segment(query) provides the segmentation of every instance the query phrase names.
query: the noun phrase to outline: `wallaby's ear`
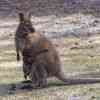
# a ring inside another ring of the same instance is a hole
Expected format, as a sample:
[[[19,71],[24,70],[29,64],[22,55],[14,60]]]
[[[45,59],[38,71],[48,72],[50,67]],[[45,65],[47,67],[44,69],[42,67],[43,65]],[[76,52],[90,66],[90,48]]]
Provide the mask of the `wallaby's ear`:
[[[19,13],[19,16],[20,22],[24,21],[24,14],[23,13]]]

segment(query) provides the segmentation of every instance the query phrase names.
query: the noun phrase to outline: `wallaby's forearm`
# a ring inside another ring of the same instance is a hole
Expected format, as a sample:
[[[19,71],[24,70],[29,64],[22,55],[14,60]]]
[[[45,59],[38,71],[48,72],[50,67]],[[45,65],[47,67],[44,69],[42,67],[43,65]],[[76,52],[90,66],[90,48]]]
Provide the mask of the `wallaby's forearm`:
[[[18,48],[16,46],[16,57],[17,61],[20,61],[20,53]]]
[[[20,61],[20,55],[21,54],[17,53],[17,61]]]

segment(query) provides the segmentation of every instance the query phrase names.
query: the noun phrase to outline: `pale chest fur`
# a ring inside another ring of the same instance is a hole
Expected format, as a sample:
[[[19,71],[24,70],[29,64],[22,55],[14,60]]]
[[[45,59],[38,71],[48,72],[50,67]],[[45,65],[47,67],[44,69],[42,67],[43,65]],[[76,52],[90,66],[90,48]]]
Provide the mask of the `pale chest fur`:
[[[18,38],[18,42],[19,48],[22,52],[26,47],[27,49],[32,47],[36,47],[39,42],[41,36],[39,35],[41,34],[29,34],[24,38]]]

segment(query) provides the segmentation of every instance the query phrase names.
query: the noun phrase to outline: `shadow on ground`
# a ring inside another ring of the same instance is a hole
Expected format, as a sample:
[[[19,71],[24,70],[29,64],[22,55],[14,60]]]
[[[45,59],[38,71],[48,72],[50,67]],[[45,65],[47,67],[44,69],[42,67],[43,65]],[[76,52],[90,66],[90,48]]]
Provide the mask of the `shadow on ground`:
[[[28,90],[28,91],[32,90],[31,83],[31,81],[25,81],[27,82],[23,81],[20,81],[20,82],[9,84],[0,84],[0,96],[8,95],[15,94],[17,92],[15,91],[22,90]]]
[[[37,89],[43,89],[41,88],[34,88],[32,87],[32,83],[29,79],[28,81],[21,81],[16,83],[8,84],[0,84],[0,96],[11,95],[17,94],[15,93],[18,91],[22,91],[26,90],[27,91],[31,91]],[[50,83],[50,85],[49,83],[47,87],[44,88],[48,88],[58,86],[63,86],[66,84],[60,83]]]
[[[37,89],[43,89],[41,88],[33,88],[32,86],[32,82],[29,80],[25,81],[21,81],[16,83],[8,84],[0,84],[0,96],[9,95],[17,94],[16,93],[17,91],[21,91],[21,92],[25,90],[27,91],[31,91]],[[84,84],[82,85],[87,84],[91,84],[100,83],[100,82],[91,81],[93,82],[90,81],[83,83],[72,83],[68,84],[70,83],[66,84],[61,82],[56,83],[58,82],[49,83],[47,87],[44,88],[57,87],[65,86],[66,85],[67,86],[76,85],[80,85]]]

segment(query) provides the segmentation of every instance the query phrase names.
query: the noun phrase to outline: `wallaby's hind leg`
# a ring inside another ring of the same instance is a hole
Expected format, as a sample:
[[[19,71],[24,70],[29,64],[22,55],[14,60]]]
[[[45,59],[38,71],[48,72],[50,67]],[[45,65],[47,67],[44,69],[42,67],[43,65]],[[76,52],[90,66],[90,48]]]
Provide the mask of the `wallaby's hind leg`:
[[[41,79],[39,81],[39,87],[41,87],[42,88],[47,86],[47,79],[45,78]]]
[[[44,65],[43,64],[39,64],[38,68],[37,69],[39,73],[38,72],[39,75],[39,79],[40,77],[39,82],[39,87],[46,87],[47,85],[47,72]]]
[[[31,72],[30,73],[30,77],[32,81],[33,85],[33,87],[42,87],[40,88],[47,86],[47,73],[45,67],[44,69],[44,65],[43,67],[41,63],[40,65],[37,61],[37,63],[34,63],[32,66]]]
[[[37,88],[39,85],[39,75],[35,65],[32,65],[32,68],[30,73],[29,76],[32,82],[32,86],[33,88]]]

